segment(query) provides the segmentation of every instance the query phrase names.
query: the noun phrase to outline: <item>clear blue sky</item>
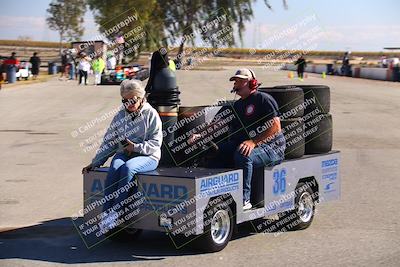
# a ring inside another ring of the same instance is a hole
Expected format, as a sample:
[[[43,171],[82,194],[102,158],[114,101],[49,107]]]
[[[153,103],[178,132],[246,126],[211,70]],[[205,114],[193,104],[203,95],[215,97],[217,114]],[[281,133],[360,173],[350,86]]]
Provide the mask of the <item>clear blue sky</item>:
[[[268,47],[263,46],[266,40],[274,34],[276,34],[309,16],[315,15],[316,20],[300,28],[295,34],[297,36],[308,31],[314,27],[318,27],[320,35],[311,42],[319,50],[381,51],[383,47],[392,46],[400,47],[400,0],[337,0],[333,1],[323,0],[288,0],[289,10],[284,10],[281,0],[269,0],[273,7],[273,11],[268,10],[263,1],[259,0],[254,6],[255,18],[247,24],[243,42],[243,47],[279,48],[285,46],[292,48],[289,44],[291,36],[270,43]],[[58,41],[57,33],[49,30],[45,22],[46,12],[50,0],[22,0],[14,1],[0,0],[1,5],[0,14],[1,25],[0,30],[0,39],[15,39],[19,36],[29,36],[35,40],[52,41]],[[85,17],[85,30],[84,40],[96,35],[97,28],[89,11]]]

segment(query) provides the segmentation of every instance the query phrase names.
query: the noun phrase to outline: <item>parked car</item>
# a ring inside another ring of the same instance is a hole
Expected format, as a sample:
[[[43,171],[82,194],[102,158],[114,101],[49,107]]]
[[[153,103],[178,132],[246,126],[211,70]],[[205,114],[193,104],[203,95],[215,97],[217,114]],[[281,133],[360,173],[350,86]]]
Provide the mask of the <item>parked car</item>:
[[[17,72],[16,71],[16,76],[17,80],[19,80],[23,79],[27,80],[32,76],[31,71],[30,69],[31,65],[29,62],[25,61],[21,61],[19,65],[19,68]]]

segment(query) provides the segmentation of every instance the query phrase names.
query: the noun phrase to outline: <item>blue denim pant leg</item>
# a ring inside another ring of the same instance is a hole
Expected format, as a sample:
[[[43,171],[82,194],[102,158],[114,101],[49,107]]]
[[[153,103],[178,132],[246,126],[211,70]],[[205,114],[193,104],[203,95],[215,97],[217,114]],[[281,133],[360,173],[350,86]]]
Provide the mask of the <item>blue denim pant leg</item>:
[[[104,188],[104,197],[112,193],[117,190],[120,177],[121,168],[129,158],[123,153],[117,153],[112,160],[105,182]],[[110,200],[106,201],[106,202],[103,206],[103,211],[106,211],[113,206],[113,199],[111,198]]]
[[[75,67],[73,63],[70,68],[69,76],[71,77],[69,77],[71,80],[75,78]]]
[[[270,146],[266,144],[263,144],[253,149],[249,156],[243,156],[237,149],[235,152],[234,158],[236,166],[243,169],[243,201],[250,201],[251,185],[251,181],[253,173],[253,168],[271,166],[278,164],[283,161],[283,155],[275,150]]]
[[[136,174],[139,173],[155,170],[158,165],[158,161],[148,156],[140,156],[129,159],[121,168],[120,179],[118,183],[118,188],[117,190],[122,188],[134,179]],[[126,199],[129,195],[129,190],[120,190],[121,193],[118,196],[114,201],[114,205]],[[133,189],[136,190],[136,188]]]

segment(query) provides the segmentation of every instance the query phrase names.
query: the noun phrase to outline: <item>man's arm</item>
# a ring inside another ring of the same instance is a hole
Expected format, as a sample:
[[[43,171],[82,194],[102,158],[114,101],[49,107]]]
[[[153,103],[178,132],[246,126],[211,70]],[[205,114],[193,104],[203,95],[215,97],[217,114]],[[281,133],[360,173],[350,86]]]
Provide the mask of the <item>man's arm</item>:
[[[275,135],[281,131],[280,121],[279,117],[274,117],[272,120],[272,125],[266,130],[257,136],[255,138],[244,141],[239,145],[239,152],[245,156],[249,156],[252,150],[258,145],[264,142],[267,142],[271,140],[275,137]]]
[[[264,142],[267,142],[273,139],[276,135],[278,133],[281,131],[280,118],[278,117],[274,117],[272,120],[272,126],[267,129],[254,138],[253,139],[254,143],[257,145],[258,145]]]

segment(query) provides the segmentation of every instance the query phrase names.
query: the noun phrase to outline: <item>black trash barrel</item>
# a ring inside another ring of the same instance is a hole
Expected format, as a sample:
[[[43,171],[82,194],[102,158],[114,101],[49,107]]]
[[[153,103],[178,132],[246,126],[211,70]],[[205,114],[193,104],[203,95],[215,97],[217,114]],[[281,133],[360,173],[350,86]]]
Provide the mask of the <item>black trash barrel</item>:
[[[159,165],[162,166],[176,166],[176,159],[173,151],[170,149],[174,147],[175,131],[176,133],[175,126],[178,120],[178,107],[174,106],[158,106],[155,107],[159,114],[160,118],[162,122],[163,138],[163,144],[161,150],[161,157]]]
[[[400,67],[398,66],[397,66],[393,68],[393,81],[398,82],[400,82]]]
[[[57,74],[57,67],[55,62],[48,62],[48,74],[51,75]]]
[[[7,65],[6,71],[7,79],[8,83],[15,83],[16,81],[16,65],[12,64],[8,64],[10,65]]]
[[[327,74],[332,74],[333,76],[334,72],[334,69],[333,64],[327,64]]]
[[[178,166],[177,149],[176,147],[180,141],[176,139],[178,136],[176,127],[178,119],[178,106],[180,105],[179,92],[176,82],[176,78],[175,73],[171,71],[167,68],[163,68],[158,71],[155,76],[147,98],[149,103],[158,111],[163,125],[163,143],[161,153],[160,166]]]

